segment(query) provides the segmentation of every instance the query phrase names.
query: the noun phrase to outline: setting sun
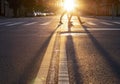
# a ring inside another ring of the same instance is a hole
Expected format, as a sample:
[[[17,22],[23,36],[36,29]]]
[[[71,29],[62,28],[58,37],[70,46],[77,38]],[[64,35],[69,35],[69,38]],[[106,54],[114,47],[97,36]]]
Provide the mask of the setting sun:
[[[72,11],[74,9],[75,5],[74,0],[65,0],[64,3],[64,9],[68,11]]]

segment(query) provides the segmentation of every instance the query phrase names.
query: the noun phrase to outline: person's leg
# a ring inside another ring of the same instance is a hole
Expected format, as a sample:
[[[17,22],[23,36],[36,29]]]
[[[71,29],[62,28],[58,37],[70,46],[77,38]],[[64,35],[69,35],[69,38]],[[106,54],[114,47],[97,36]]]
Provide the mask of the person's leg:
[[[69,29],[72,25],[71,19],[73,15],[71,13],[68,19],[68,27]]]
[[[69,13],[68,23],[70,23],[72,16],[72,12],[70,15]]]
[[[67,17],[68,21],[71,15],[71,12],[67,12]]]
[[[62,18],[66,12],[67,11],[64,11],[61,16],[60,19],[60,23],[62,23]]]
[[[86,22],[82,22],[80,16],[78,14],[77,17],[81,25],[82,24]]]
[[[79,19],[80,24],[82,24],[82,22],[80,16],[77,15],[78,21]]]

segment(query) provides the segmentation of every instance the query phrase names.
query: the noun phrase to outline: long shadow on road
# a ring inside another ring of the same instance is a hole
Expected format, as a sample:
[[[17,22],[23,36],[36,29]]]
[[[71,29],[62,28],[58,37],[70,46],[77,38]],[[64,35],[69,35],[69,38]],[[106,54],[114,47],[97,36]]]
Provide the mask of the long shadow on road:
[[[116,76],[119,80],[120,78],[120,67],[119,63],[117,63],[114,59],[113,57],[112,59],[112,57],[102,46],[95,38],[91,33],[89,30],[87,30],[88,27],[87,26],[83,26],[84,29],[86,33],[88,33],[89,38],[90,38],[94,45],[95,45],[96,49],[98,49],[98,50],[106,61],[107,61],[109,65],[110,65],[113,72],[113,74],[114,72]]]
[[[68,67],[70,80],[70,84],[83,84],[83,81],[80,72],[79,74],[80,70],[80,66],[79,68],[78,63],[77,61],[75,49],[73,39],[71,35],[69,35],[67,36],[66,47],[66,52],[68,59]],[[72,25],[68,25],[68,32],[65,33],[71,33],[71,29]]]
[[[81,74],[78,72],[80,72],[80,68],[79,68],[76,56],[74,45],[73,41],[72,36],[67,36],[66,48],[66,52],[68,59],[68,65],[70,77],[70,83],[73,84],[83,84],[82,77],[81,79]]]
[[[58,28],[62,25],[58,25],[55,29],[51,34],[42,45],[39,50],[31,61],[25,69],[23,73],[20,77],[19,80],[18,80],[13,84],[33,84],[39,70],[40,66],[42,62],[42,60],[44,56],[46,50],[50,40],[52,36],[57,29]]]

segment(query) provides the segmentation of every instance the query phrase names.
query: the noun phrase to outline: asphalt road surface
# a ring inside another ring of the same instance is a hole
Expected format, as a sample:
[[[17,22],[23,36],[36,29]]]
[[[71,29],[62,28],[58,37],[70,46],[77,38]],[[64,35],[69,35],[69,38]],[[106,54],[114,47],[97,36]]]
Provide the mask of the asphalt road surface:
[[[44,53],[48,44],[52,34],[56,28],[57,26],[56,19],[52,17],[53,18],[49,17],[45,18],[20,18],[10,19],[0,20],[0,84],[29,84],[29,81],[33,80],[38,72],[41,61],[44,55]]]
[[[98,18],[90,17],[82,17],[82,21],[86,22],[82,25],[80,25],[76,18],[73,18],[72,23],[73,25],[70,27],[68,27],[66,19],[63,19],[63,24],[59,25],[58,23],[59,21],[59,17],[55,16],[50,16],[52,17],[42,17],[24,18],[4,19],[0,20],[0,84],[34,84],[34,80],[35,80],[42,65],[47,48],[48,49],[51,39],[55,38],[55,41],[51,42],[55,45],[53,45],[53,50],[52,55],[50,60],[49,73],[47,74],[46,83],[53,84],[88,84],[119,84],[120,82],[120,27],[120,19],[116,19],[112,20],[111,18],[107,17]],[[52,36],[56,33],[56,37]],[[45,84],[41,82],[40,84]],[[46,62],[47,64],[47,60],[45,60]]]

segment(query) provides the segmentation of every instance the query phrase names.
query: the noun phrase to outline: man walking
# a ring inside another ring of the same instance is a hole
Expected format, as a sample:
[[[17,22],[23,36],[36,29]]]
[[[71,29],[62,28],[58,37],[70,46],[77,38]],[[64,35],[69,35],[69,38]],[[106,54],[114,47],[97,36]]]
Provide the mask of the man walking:
[[[80,23],[81,24],[85,23],[81,21],[81,19],[79,15],[81,15],[79,13],[80,9],[79,11],[80,7],[79,5],[81,4],[78,4],[77,0],[75,3],[75,0],[66,0],[63,2],[66,9],[64,9],[64,11],[61,16],[60,19],[60,23],[62,23],[62,18],[66,13],[68,17],[68,24],[69,26],[72,16],[77,16],[78,19]],[[68,1],[68,2],[67,3],[67,1]],[[70,1],[71,1],[71,2],[70,3]],[[70,8],[71,8],[71,9],[70,10]]]
[[[72,17],[73,16],[77,16],[77,18],[80,24],[81,24],[85,23],[81,21],[80,14],[80,4],[77,0],[76,3],[76,4],[73,11],[72,11],[68,20],[68,25],[72,23],[70,22]]]
[[[62,24],[62,19],[65,14],[67,14],[67,18],[69,19],[70,11],[66,8],[66,4],[68,0],[62,0],[63,6],[64,9],[62,10],[64,10],[60,18],[60,22],[58,22]]]

